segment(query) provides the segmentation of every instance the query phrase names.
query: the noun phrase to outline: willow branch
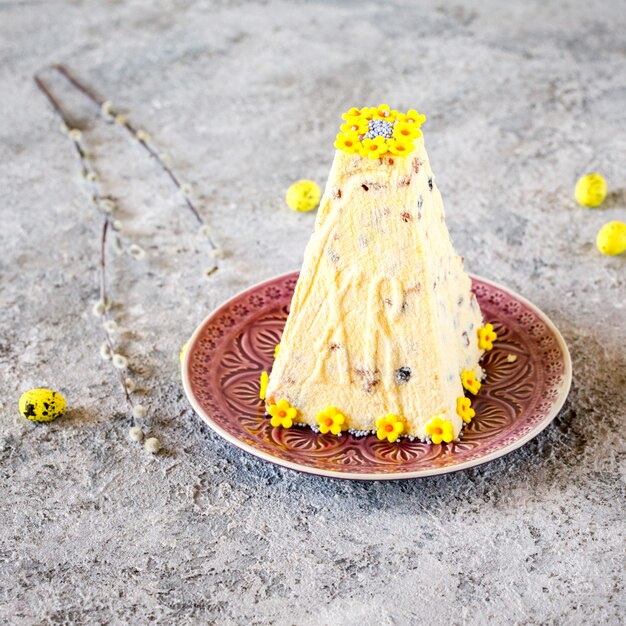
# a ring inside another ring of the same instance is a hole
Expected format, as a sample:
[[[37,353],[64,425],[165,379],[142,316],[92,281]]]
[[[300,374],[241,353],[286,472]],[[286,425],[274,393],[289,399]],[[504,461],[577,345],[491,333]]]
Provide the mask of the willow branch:
[[[157,151],[148,141],[144,133],[135,127],[128,120],[124,119],[120,126],[124,128],[141,145],[151,158],[155,160],[163,171],[181,193],[188,208],[201,226],[208,226],[207,222],[203,219],[195,205],[174,171],[170,168]],[[111,102],[101,97],[88,86],[77,78],[64,66],[60,64],[55,64],[51,67],[62,75],[70,84],[102,111],[106,105]],[[207,237],[210,248],[215,251],[219,250],[218,246],[213,242],[212,238]],[[118,114],[110,106],[109,111],[110,115],[114,117]]]
[[[33,81],[46,98],[56,114],[60,118],[69,138],[73,145],[79,158],[83,175],[89,180],[88,174],[94,174],[93,180],[90,181],[91,185],[92,199],[96,205],[100,208],[102,202],[105,198],[101,195],[99,187],[95,182],[96,179],[94,169],[90,163],[86,153],[80,143],[79,134],[71,133],[75,130],[70,118],[44,82],[36,74]],[[111,225],[111,213],[100,209],[103,218],[100,250],[99,273],[99,286],[100,300],[105,307],[103,318],[107,321],[109,316],[105,306],[109,301],[106,285],[106,247],[108,230]],[[126,382],[126,378],[121,371],[116,370],[117,377],[124,393],[127,402],[132,410],[133,406],[129,388]],[[103,330],[106,342],[112,354],[114,351],[114,344],[112,334],[103,323]]]
[[[61,121],[66,132],[69,132],[73,127],[72,121],[58,101],[50,91],[44,82],[36,75],[34,77],[34,82],[46,98]],[[87,168],[86,155],[81,146],[78,140],[74,139],[68,134],[69,137],[80,159],[83,170]]]

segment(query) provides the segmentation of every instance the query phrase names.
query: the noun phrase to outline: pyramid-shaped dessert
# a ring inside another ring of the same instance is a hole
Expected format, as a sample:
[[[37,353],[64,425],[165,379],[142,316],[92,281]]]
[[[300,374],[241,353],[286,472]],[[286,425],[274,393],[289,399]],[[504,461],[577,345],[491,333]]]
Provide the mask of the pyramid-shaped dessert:
[[[325,433],[339,434],[347,429],[358,434],[376,433],[380,439],[395,441],[404,435],[436,443],[452,441],[475,414],[465,391],[477,393],[483,373],[478,362],[495,337],[491,325],[483,326],[481,313],[461,258],[454,252],[445,222],[442,199],[436,185],[419,126],[426,119],[415,111],[402,114],[385,106],[347,111],[335,145],[337,150],[298,281],[278,354],[269,378],[262,381],[262,394],[274,426],[309,425]]]

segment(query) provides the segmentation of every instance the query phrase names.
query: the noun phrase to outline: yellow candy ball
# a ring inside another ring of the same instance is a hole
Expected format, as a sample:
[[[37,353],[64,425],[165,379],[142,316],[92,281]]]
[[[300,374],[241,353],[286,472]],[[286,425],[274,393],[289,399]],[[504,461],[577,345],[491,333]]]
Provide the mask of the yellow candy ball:
[[[308,180],[300,180],[289,187],[286,194],[286,203],[292,210],[304,212],[313,210],[319,204],[321,193],[319,186],[315,182]]]
[[[597,207],[603,202],[607,194],[607,186],[604,177],[598,173],[592,173],[581,177],[576,184],[575,191],[576,200],[582,205],[588,207]]]
[[[612,221],[603,226],[598,233],[596,243],[599,250],[602,254],[614,256],[626,251],[626,223],[617,221]]]
[[[25,418],[32,421],[45,422],[51,421],[62,415],[66,408],[66,402],[62,395],[55,391],[44,388],[37,388],[24,392],[19,400],[19,411]]]

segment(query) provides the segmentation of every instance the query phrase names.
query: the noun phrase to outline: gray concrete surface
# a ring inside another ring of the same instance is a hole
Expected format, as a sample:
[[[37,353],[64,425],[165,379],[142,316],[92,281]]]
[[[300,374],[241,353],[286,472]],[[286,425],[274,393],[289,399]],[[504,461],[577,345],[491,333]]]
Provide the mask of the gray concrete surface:
[[[619,2],[438,3],[416,2],[168,2],[6,1],[0,2],[0,409],[0,622],[10,624],[487,624],[618,624],[624,613],[624,425],[626,414],[626,257],[602,258],[594,248],[595,233],[606,220],[626,218],[626,16]],[[471,270],[510,285],[543,308],[560,327],[573,352],[574,386],[564,411],[541,436],[510,456],[472,471],[414,482],[370,484],[325,480],[273,467],[239,452],[206,429],[187,404],[179,381],[178,349],[208,311],[247,285],[298,267],[315,215],[291,213],[282,202],[287,185],[303,176],[325,183],[340,112],[348,106],[380,102],[427,112],[426,141],[445,201],[453,238]],[[72,150],[31,79],[33,72],[54,61],[66,63],[146,128],[190,183],[227,256],[211,282],[201,276],[209,261],[190,216],[155,166],[116,130],[93,119],[89,106],[49,73],[50,83],[84,132],[107,191],[119,197],[126,232],[149,252],[142,262],[111,256],[115,314],[127,331],[122,340],[164,452],[154,458],[125,441],[129,418],[109,366],[97,356],[101,338],[90,308],[96,294],[98,221],[85,196]],[[63,391],[70,407],[65,417],[45,427],[25,422],[15,410],[20,392],[41,384]],[[604,172],[613,193],[603,208],[581,209],[571,198],[576,177],[589,170]]]

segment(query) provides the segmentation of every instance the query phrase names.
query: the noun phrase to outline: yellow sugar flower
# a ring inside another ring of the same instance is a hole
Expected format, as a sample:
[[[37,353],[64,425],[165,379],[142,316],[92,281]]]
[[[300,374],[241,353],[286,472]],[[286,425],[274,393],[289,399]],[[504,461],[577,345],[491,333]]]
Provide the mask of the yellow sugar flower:
[[[354,133],[358,135],[362,135],[368,132],[368,127],[369,121],[363,117],[359,117],[350,119],[340,127],[341,131],[347,134]]]
[[[412,141],[403,139],[397,139],[394,138],[387,140],[387,146],[390,152],[398,156],[405,156],[409,154],[414,151],[415,147]]]
[[[280,350],[281,345],[279,342],[275,347],[274,353],[274,357],[275,359],[278,355]]]
[[[376,426],[377,430],[376,434],[378,439],[382,441],[386,439],[391,443],[395,442],[404,431],[404,424],[398,416],[394,414],[388,414],[387,416],[376,419]]]
[[[260,378],[260,383],[259,396],[261,400],[265,400],[269,378],[267,371],[262,371]]]
[[[373,119],[377,119],[384,120],[390,122],[394,122],[398,113],[396,110],[391,110],[388,104],[382,104],[372,110],[373,115]]]
[[[334,407],[331,406],[320,412],[318,414],[316,419],[319,426],[320,433],[325,434],[329,432],[337,436],[342,431],[347,429],[347,425],[345,422],[345,416]]]
[[[474,395],[477,394],[481,387],[481,383],[476,377],[475,370],[469,370],[463,369],[461,375],[461,379],[463,387]]]
[[[478,336],[478,344],[480,349],[490,351],[493,347],[493,342],[497,339],[497,335],[494,331],[493,325],[489,323],[483,327],[479,328],[477,332]]]
[[[417,138],[421,136],[422,134],[418,127],[416,125],[405,122],[397,122],[393,128],[393,137],[399,140],[412,140]]]
[[[365,138],[362,143],[362,146],[359,153],[362,156],[366,156],[372,159],[378,159],[388,151],[388,146],[384,137],[380,136],[373,139]]]
[[[458,415],[462,418],[464,422],[469,423],[475,415],[475,411],[471,407],[471,402],[469,398],[465,397],[458,397],[456,404],[456,410]]]
[[[349,122],[350,122],[358,118],[367,119],[370,113],[370,109],[367,107],[361,108],[361,109],[353,107],[346,112],[342,114],[341,118]]]
[[[443,419],[439,416],[434,416],[425,426],[427,434],[431,437],[432,444],[439,444],[442,442],[450,443],[454,438],[453,426],[451,422]]]
[[[297,414],[297,409],[291,406],[287,400],[283,399],[274,405],[271,405],[266,409],[271,416],[271,425],[274,427],[282,426],[284,428],[289,428],[293,425],[293,421]]]
[[[336,148],[350,154],[360,153],[362,149],[362,144],[357,133],[343,134],[345,133],[339,133],[336,138],[335,145]]]
[[[417,111],[412,109],[405,114],[399,113],[397,117],[398,121],[414,125],[418,128],[426,121],[426,116],[417,112]]]

